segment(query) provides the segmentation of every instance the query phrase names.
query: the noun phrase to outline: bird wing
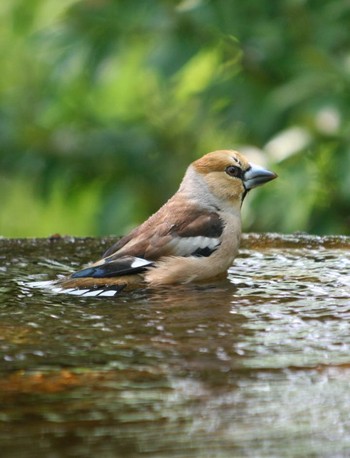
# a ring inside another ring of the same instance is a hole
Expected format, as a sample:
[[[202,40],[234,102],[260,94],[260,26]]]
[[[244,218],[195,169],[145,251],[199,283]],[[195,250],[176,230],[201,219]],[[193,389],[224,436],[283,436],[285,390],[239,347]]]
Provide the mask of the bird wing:
[[[114,260],[110,260],[107,258],[103,258],[96,263],[72,274],[72,278],[92,277],[93,278],[107,278],[112,277],[139,273],[145,270],[147,265],[149,267],[154,264],[152,261],[148,261],[144,259],[136,257],[128,256],[124,256]]]
[[[168,208],[162,207],[162,209],[128,235],[122,238],[105,253],[102,259],[84,269],[73,274],[73,278],[84,277],[90,277],[99,278],[140,273],[148,269],[159,259],[166,256],[209,256],[220,246],[223,229],[223,223],[218,213],[209,211],[201,211],[195,206],[186,206],[182,208],[177,208],[168,203]]]

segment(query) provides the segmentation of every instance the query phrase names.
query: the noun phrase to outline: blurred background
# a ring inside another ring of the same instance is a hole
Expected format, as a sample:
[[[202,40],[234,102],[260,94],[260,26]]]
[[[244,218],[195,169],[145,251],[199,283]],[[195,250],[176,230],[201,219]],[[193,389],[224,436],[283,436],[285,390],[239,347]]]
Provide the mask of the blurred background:
[[[249,194],[243,209],[244,231],[305,231],[318,234],[350,234],[350,5],[348,0],[249,0],[132,0],[2,0],[0,4],[1,29],[0,40],[0,235],[9,237],[46,236],[56,233],[78,235],[121,235],[151,214],[175,191],[188,164],[206,152],[224,148],[239,149],[255,162],[270,167],[279,174],[279,179]]]

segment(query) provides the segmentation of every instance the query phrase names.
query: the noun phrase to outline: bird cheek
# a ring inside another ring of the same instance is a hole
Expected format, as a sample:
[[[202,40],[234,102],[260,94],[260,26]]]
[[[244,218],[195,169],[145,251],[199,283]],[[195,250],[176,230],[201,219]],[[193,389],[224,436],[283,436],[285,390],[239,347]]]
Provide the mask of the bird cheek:
[[[243,194],[245,190],[242,180],[235,178],[231,180],[230,185],[230,192],[232,196],[233,197],[238,198]]]
[[[207,183],[212,194],[218,198],[223,201],[240,201],[240,197],[244,190],[243,182],[239,179],[226,176],[223,176],[220,172],[209,174],[206,178]]]

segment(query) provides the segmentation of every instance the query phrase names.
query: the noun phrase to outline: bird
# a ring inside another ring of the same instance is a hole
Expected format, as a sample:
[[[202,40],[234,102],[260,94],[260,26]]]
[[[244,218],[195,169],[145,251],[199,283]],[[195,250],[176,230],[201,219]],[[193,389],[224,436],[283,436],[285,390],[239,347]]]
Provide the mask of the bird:
[[[126,288],[156,288],[162,286],[210,281],[226,274],[238,253],[241,234],[241,206],[248,192],[254,188],[275,179],[277,175],[273,172],[249,162],[243,154],[233,150],[218,150],[204,155],[190,164],[176,193],[155,213],[143,223],[121,238],[103,254],[102,258],[86,266],[67,277],[58,280],[55,286],[56,292],[65,292],[82,296],[114,296]]]

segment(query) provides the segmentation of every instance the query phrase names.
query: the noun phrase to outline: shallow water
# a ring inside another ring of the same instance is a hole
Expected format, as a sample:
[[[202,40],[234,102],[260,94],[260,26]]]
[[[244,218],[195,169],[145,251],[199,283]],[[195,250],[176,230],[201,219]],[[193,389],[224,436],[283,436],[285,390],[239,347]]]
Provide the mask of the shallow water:
[[[298,236],[253,235],[244,238],[241,252],[225,281],[199,286],[192,285],[124,293],[115,298],[79,298],[31,288],[29,282],[52,279],[98,257],[111,242],[97,239],[0,240],[0,276],[0,457],[87,457],[238,457],[348,457],[350,451],[350,238]]]

